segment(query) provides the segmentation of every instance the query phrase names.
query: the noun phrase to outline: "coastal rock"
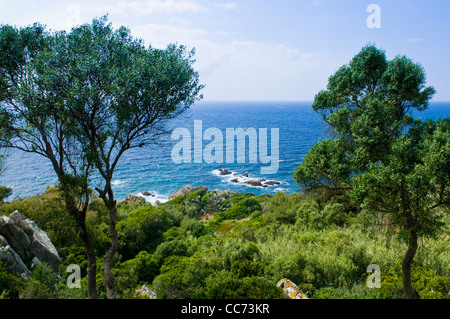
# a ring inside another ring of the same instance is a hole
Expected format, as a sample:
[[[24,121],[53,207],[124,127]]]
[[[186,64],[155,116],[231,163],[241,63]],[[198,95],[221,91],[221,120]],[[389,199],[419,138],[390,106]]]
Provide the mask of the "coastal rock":
[[[244,177],[248,177],[248,172],[244,172],[242,176]]]
[[[230,182],[237,183],[238,183],[238,178],[233,178],[235,179],[231,179]]]
[[[262,184],[261,180],[249,180],[245,182],[247,184],[254,187],[267,187],[267,185]]]
[[[280,182],[276,181],[264,181],[264,185],[272,186],[273,185],[280,185]]]
[[[283,289],[283,293],[291,299],[310,299],[305,295],[303,294],[297,285],[288,279],[284,278],[285,279],[281,279],[277,284],[277,287],[282,287]]]
[[[179,189],[168,197],[169,201],[178,197],[185,196],[194,191],[200,190],[203,189],[206,191],[209,189],[206,186],[202,185],[196,188],[191,185],[188,185],[184,187]]]
[[[134,203],[140,201],[145,202],[145,199],[143,197],[134,195],[130,194],[132,195],[128,195],[125,199],[125,201],[129,204]]]
[[[155,194],[152,193],[147,191],[144,191],[142,194],[145,196],[150,196],[155,197]]]
[[[232,172],[226,169],[219,169],[220,173],[218,174],[223,175],[228,175],[232,174]]]
[[[28,277],[31,271],[26,265],[31,264],[33,260],[39,260],[39,262],[46,262],[55,272],[59,271],[60,258],[56,249],[45,231],[38,227],[37,224],[24,216],[19,211],[15,211],[9,216],[0,216],[0,260],[5,264],[7,269],[12,272],[23,277]]]
[[[194,191],[195,189],[192,185],[188,185],[184,187],[179,189],[175,192],[169,196],[169,200],[171,200],[181,196],[185,196],[190,193]]]

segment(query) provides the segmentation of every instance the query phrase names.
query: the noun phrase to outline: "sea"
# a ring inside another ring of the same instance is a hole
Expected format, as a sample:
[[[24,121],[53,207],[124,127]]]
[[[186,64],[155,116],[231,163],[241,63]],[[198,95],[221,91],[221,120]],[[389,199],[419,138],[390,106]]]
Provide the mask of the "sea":
[[[187,185],[198,186],[205,185],[210,190],[230,190],[236,192],[260,194],[281,192],[290,193],[302,191],[293,179],[293,173],[315,143],[330,136],[329,131],[321,117],[312,110],[312,102],[221,102],[201,101],[194,105],[180,116],[168,123],[168,134],[161,137],[158,144],[129,150],[122,157],[114,173],[113,188],[116,199],[120,201],[131,195],[143,196],[150,203],[167,201],[170,194]],[[17,150],[7,150],[2,152],[7,155],[0,178],[0,184],[12,188],[13,193],[6,201],[32,196],[42,193],[50,186],[54,186],[57,181],[56,176],[48,159],[36,154],[25,153]],[[237,140],[235,140],[233,161],[226,156],[227,146],[232,149],[227,143],[227,129],[240,129],[256,132],[258,148],[251,148],[249,137],[245,146],[245,158],[238,161],[237,148]],[[437,119],[450,116],[450,102],[431,102],[429,109],[412,115],[416,118],[429,119]],[[218,147],[212,152],[208,146],[213,140],[203,135],[209,129],[220,130],[223,136],[215,135],[215,142],[223,142],[223,157],[217,157],[215,161],[207,160],[205,154],[217,155]],[[260,146],[265,140],[267,144],[267,155],[272,155],[270,163],[262,157]],[[102,187],[102,181],[95,174],[91,180],[92,187]],[[180,162],[173,156],[174,149],[179,150],[178,155],[183,154],[185,161]],[[185,135],[172,138],[172,134],[177,129],[183,131]],[[278,153],[272,151],[272,142],[278,141]],[[271,166],[278,167],[276,171],[268,172],[262,168]],[[260,180],[261,184],[248,184],[249,180]],[[201,130],[195,130],[195,123],[201,123]],[[256,149],[258,154],[251,156],[250,152]],[[260,133],[265,130],[267,135]],[[180,151],[182,145],[186,146]]]

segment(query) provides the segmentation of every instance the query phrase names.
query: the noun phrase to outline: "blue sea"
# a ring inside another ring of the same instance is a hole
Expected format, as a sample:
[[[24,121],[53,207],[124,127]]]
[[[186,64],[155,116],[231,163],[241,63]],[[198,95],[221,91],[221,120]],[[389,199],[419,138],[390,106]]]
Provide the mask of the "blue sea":
[[[258,159],[257,163],[249,163],[248,146],[245,163],[226,163],[225,158],[223,163],[194,163],[194,155],[192,155],[192,163],[175,164],[171,156],[172,149],[180,142],[171,139],[170,133],[163,138],[160,145],[154,145],[138,149],[133,149],[124,154],[115,172],[113,181],[115,197],[120,201],[130,194],[143,196],[150,202],[167,200],[168,196],[178,189],[187,185],[199,186],[204,184],[210,191],[215,189],[257,194],[281,191],[288,193],[300,191],[292,176],[297,166],[301,164],[307,152],[314,144],[328,136],[327,128],[319,115],[312,110],[310,102],[212,102],[202,101],[193,106],[181,116],[171,122],[169,132],[176,128],[186,128],[194,139],[194,121],[202,121],[203,132],[209,128],[217,128],[223,132],[225,155],[226,128],[255,128],[258,133],[261,128],[266,128],[268,132],[268,155],[271,150],[271,129],[279,129],[279,167],[276,174],[261,174],[261,167],[269,167]],[[14,150],[9,150],[0,179],[0,184],[13,188],[13,194],[7,200],[32,196],[44,192],[48,186],[54,186],[57,180],[49,161],[43,157]],[[432,102],[428,110],[412,115],[426,119],[437,119],[450,116],[450,103],[442,102]],[[248,185],[244,181],[262,179],[280,183],[264,187],[256,187]],[[101,186],[101,180],[93,176],[92,186]],[[219,174],[219,169],[227,169],[232,173],[224,176]],[[204,139],[202,149],[211,142]],[[142,195],[147,191],[152,195]],[[248,177],[242,176],[247,171]]]

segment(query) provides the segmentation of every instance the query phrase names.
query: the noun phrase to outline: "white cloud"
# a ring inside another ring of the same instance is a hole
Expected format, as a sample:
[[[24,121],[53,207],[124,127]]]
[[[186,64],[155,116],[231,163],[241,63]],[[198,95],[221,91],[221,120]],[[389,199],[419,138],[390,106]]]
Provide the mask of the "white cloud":
[[[422,41],[424,39],[420,38],[410,38],[406,40],[408,43],[418,43]]]
[[[224,42],[225,38],[218,38],[219,32],[196,28],[168,25],[149,24],[147,25],[130,27],[134,36],[144,39],[145,43],[158,48],[164,48],[170,43],[176,43],[186,45],[187,49],[196,48],[196,63],[194,67],[199,73],[201,83],[207,84],[203,92],[205,99],[210,100],[228,99],[233,100],[261,100],[288,99],[293,100],[308,96],[311,100],[318,91],[326,86],[326,80],[342,63],[335,55],[325,52],[312,52],[283,43],[263,43],[252,41],[234,41]]]

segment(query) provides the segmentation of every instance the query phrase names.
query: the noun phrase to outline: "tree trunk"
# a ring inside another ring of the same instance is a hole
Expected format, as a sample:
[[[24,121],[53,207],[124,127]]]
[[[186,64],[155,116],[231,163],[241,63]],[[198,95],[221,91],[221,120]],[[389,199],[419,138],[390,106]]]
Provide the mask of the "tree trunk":
[[[403,280],[403,285],[404,289],[407,299],[418,299],[420,298],[416,290],[412,286],[411,273],[412,263],[416,253],[418,245],[417,240],[417,233],[412,231],[409,240],[409,245],[405,255],[404,256],[402,264]]]
[[[88,293],[88,299],[98,299],[97,290],[96,280],[97,268],[96,259],[94,247],[91,239],[87,231],[86,225],[83,218],[83,221],[79,223],[77,219],[79,235],[83,242],[87,253],[88,259],[87,279]]]
[[[104,265],[104,275],[108,299],[116,299],[116,294],[114,280],[113,276],[111,271],[113,258],[117,250],[119,245],[117,233],[116,228],[116,200],[107,204],[109,211],[110,222],[111,244],[110,248],[105,256]]]

